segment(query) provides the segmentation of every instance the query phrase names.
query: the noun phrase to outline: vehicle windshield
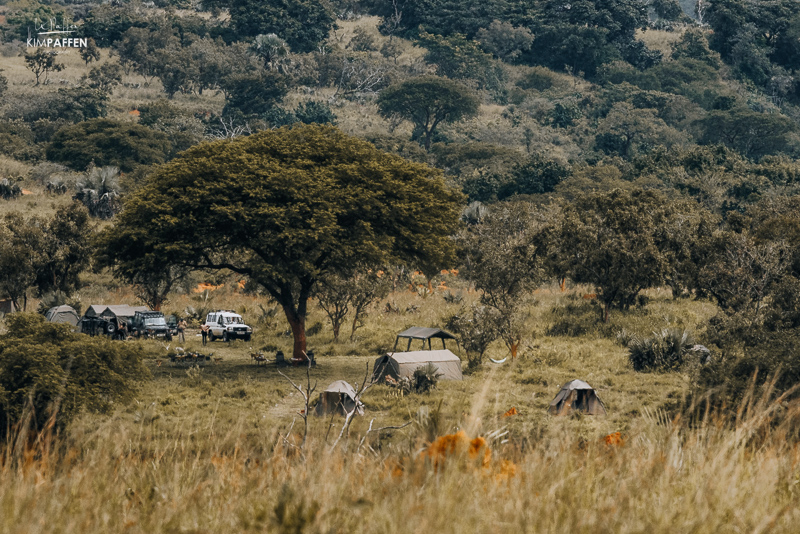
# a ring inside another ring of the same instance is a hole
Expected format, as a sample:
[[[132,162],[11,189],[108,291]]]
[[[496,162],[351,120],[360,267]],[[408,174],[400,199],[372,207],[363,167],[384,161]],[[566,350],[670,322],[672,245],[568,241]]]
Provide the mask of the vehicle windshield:
[[[161,317],[156,317],[154,318],[148,318],[144,319],[144,325],[147,326],[166,326],[166,323],[165,318]]]
[[[243,324],[243,322],[242,318],[238,316],[232,316],[234,317],[225,316],[227,317],[223,317],[225,324]]]

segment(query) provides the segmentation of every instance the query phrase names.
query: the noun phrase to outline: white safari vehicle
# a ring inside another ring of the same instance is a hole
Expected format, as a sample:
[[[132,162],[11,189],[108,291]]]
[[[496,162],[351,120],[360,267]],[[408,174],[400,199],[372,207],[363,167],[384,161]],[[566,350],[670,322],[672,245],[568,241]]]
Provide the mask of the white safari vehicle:
[[[250,340],[252,333],[252,328],[244,323],[242,317],[238,314],[230,310],[219,310],[208,313],[205,323],[209,328],[208,335],[210,341],[220,338],[226,342],[232,339],[240,338],[246,341]]]

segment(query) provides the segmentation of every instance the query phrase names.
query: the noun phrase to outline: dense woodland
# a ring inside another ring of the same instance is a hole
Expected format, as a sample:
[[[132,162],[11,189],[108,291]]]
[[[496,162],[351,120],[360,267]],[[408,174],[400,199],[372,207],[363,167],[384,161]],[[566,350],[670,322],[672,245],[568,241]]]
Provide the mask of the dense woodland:
[[[349,342],[353,353],[387,349],[387,340],[359,346],[358,335],[394,314],[417,313],[419,303],[397,308],[396,297],[410,286],[423,307],[442,307],[436,319],[458,336],[466,352],[465,369],[484,377],[487,352],[523,360],[526,370],[571,365],[545,357],[547,343],[612,342],[625,349],[629,371],[686,377],[659,406],[700,426],[699,404],[739,423],[758,398],[789,418],[767,423],[796,438],[792,400],[800,370],[800,0],[280,0],[169,0],[98,3],[19,1],[0,4],[0,295],[22,309],[72,303],[91,286],[127,291],[154,310],[193,300],[179,312],[200,321],[211,297],[190,294],[200,281],[215,287],[240,281],[243,297],[259,300],[259,319],[273,330],[277,314],[298,358],[321,328],[330,333],[331,355]],[[24,361],[24,345],[59,336],[29,316],[19,315],[0,350]],[[88,42],[87,48],[26,47],[32,31],[68,26]],[[87,349],[80,372],[92,374],[92,358],[106,358],[113,373],[136,374],[124,361],[142,359],[141,349],[112,349],[97,340],[100,356]],[[22,419],[23,386],[0,381],[0,406],[18,406],[6,414],[6,429]],[[94,392],[84,407],[107,412],[109,392]],[[573,292],[555,304],[541,296],[542,288]],[[524,375],[522,386],[547,387],[546,377]],[[61,425],[77,416],[81,403],[75,399]],[[25,206],[23,191],[48,200]],[[56,391],[56,375],[48,375],[42,389]],[[692,324],[666,318],[670,312],[691,317]],[[53,349],[54,361],[65,362],[65,349]],[[274,350],[272,332],[258,341]]]

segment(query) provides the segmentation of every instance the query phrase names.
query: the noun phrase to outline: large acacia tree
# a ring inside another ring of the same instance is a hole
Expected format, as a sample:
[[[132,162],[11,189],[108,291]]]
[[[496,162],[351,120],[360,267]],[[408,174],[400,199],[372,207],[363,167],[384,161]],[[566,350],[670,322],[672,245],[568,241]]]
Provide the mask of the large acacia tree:
[[[145,185],[127,202],[114,228],[107,230],[101,240],[103,252],[119,265],[134,263],[149,255],[161,259],[160,266],[179,265],[195,269],[234,271],[261,285],[282,306],[294,336],[294,357],[301,357],[306,347],[305,326],[307,304],[316,282],[322,275],[362,262],[377,264],[397,260],[418,263],[453,249],[451,237],[457,228],[461,195],[448,188],[437,170],[382,152],[369,143],[346,135],[333,126],[301,125],[193,147],[149,177]]]

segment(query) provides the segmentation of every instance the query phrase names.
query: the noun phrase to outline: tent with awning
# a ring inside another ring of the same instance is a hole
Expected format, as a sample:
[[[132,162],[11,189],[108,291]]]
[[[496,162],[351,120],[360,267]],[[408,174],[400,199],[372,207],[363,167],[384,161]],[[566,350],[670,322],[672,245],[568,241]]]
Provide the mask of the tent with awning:
[[[426,342],[428,350],[432,350],[431,339],[441,339],[443,349],[447,349],[445,340],[449,339],[456,340],[455,336],[443,330],[436,328],[416,327],[412,327],[397,335],[396,341],[393,350],[396,351],[401,338],[409,340],[405,351],[411,351],[412,340],[422,340],[422,348],[424,351]]]

